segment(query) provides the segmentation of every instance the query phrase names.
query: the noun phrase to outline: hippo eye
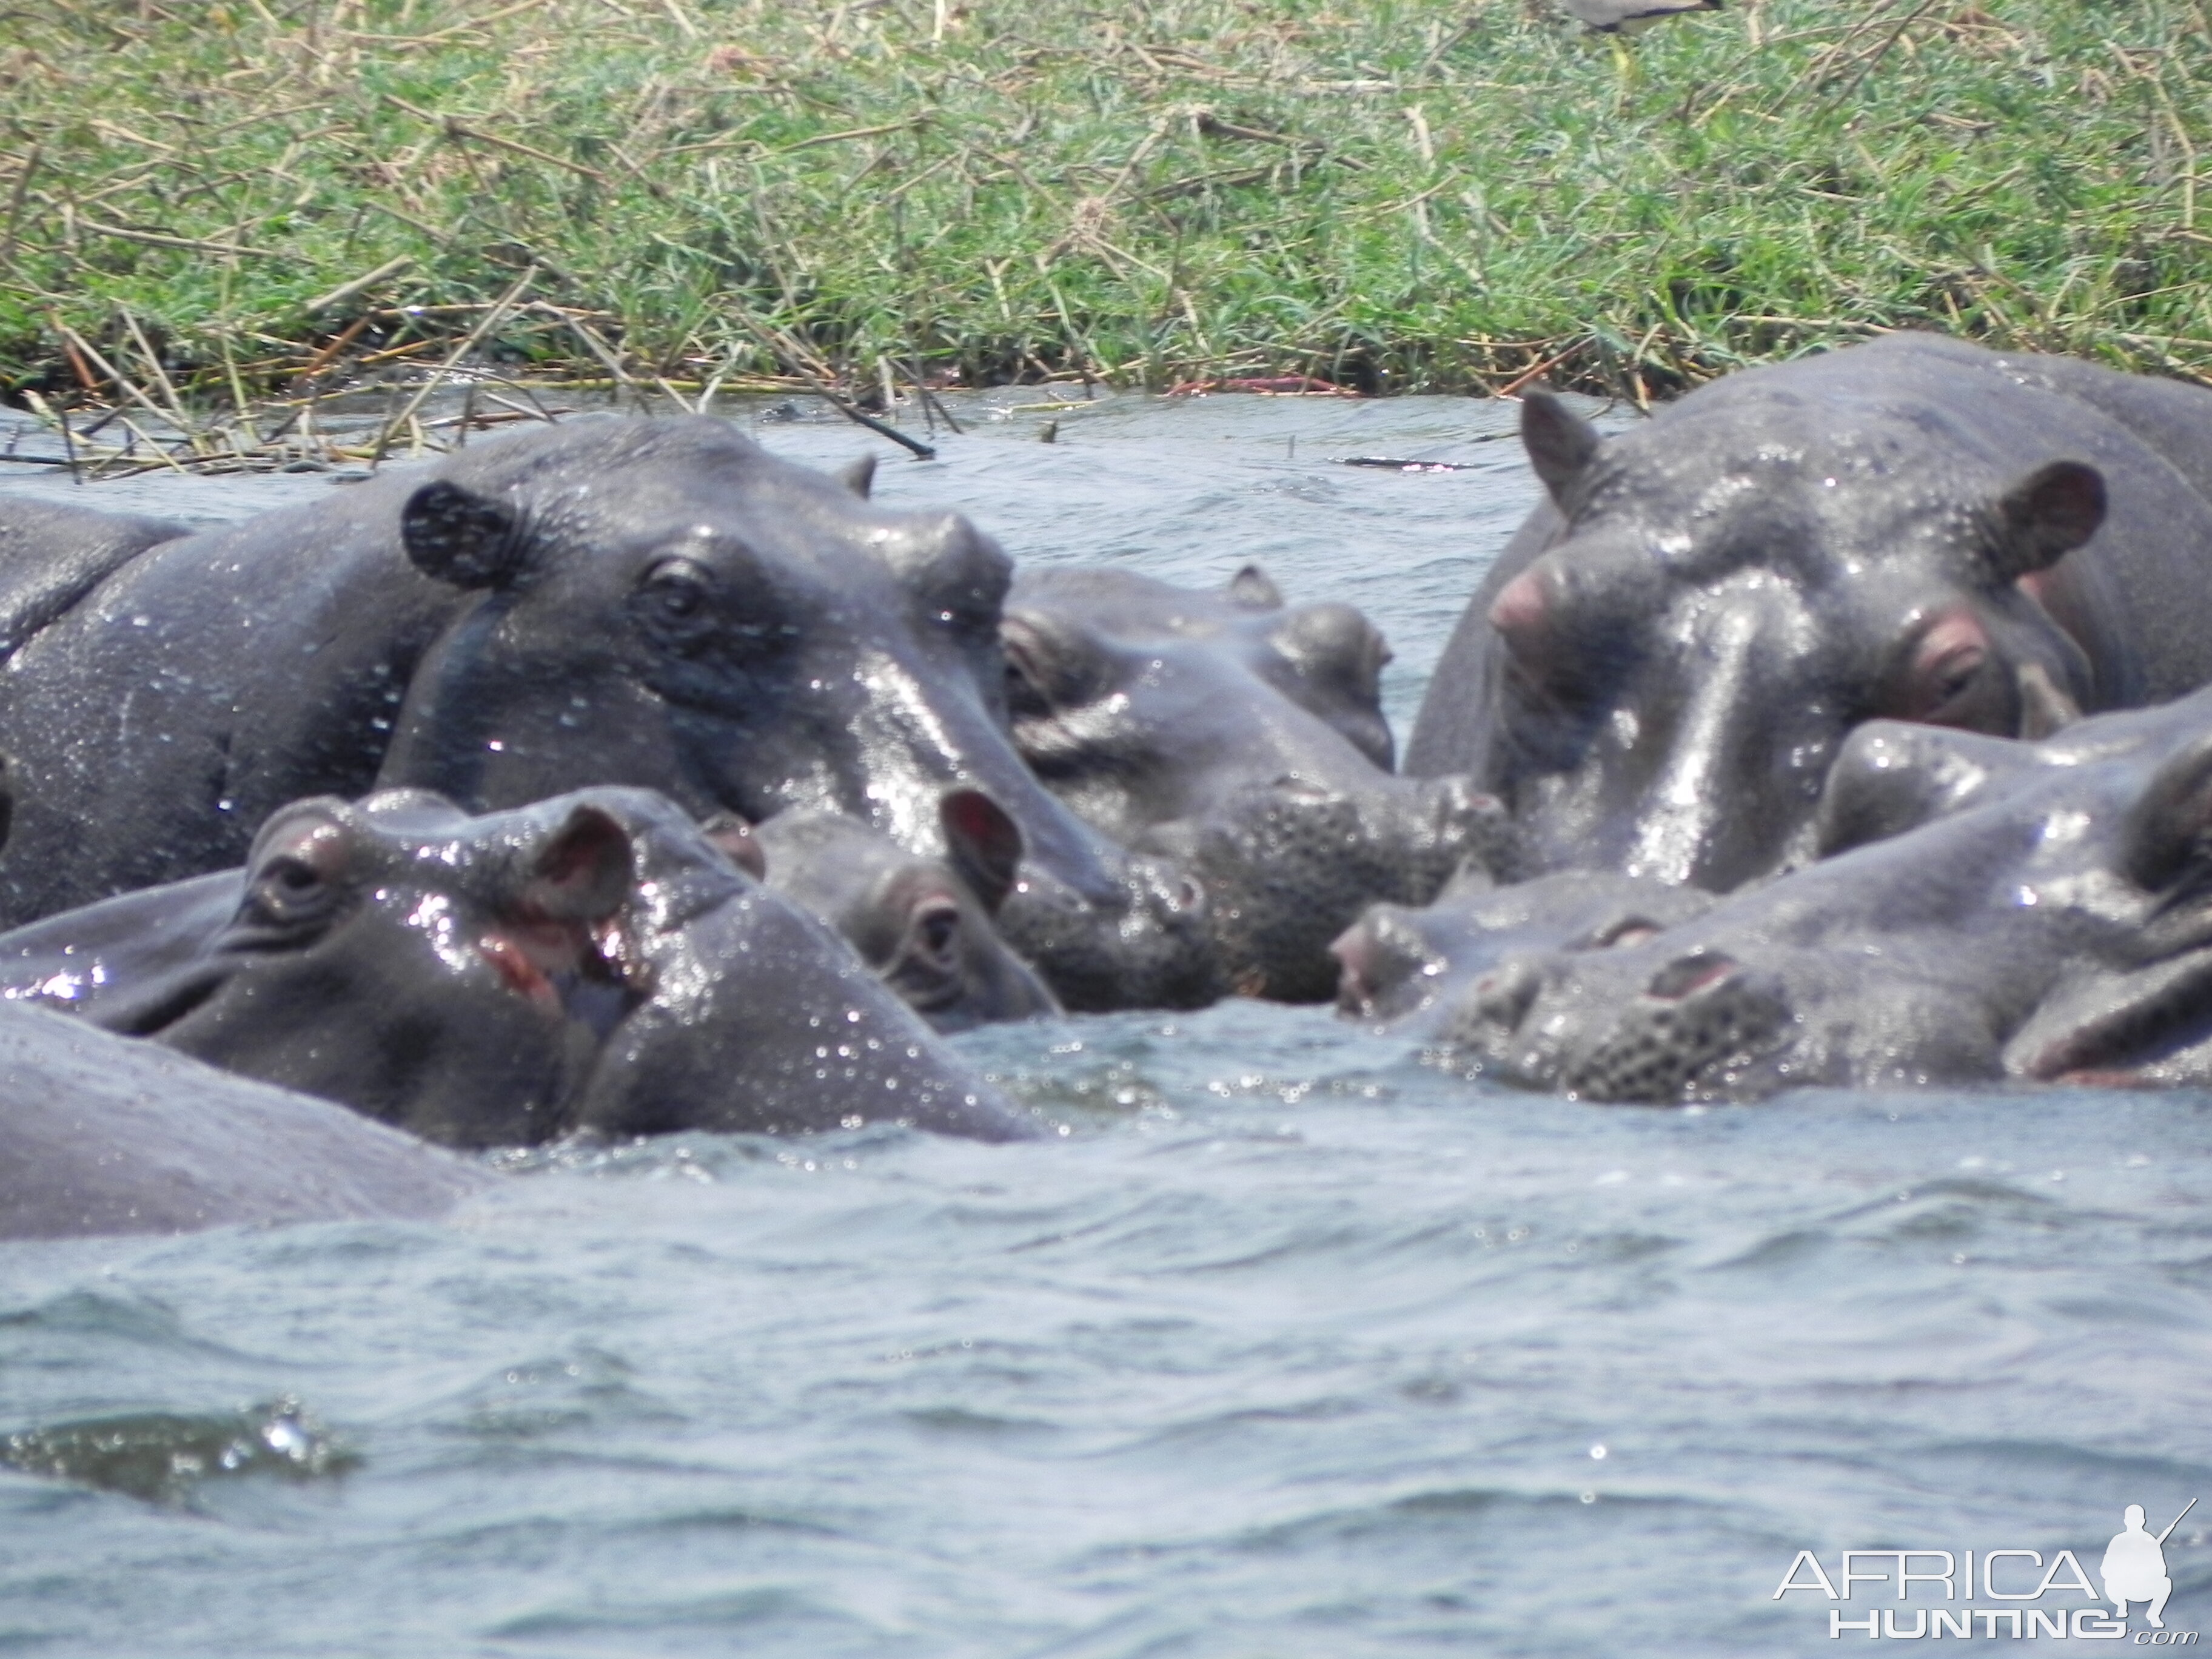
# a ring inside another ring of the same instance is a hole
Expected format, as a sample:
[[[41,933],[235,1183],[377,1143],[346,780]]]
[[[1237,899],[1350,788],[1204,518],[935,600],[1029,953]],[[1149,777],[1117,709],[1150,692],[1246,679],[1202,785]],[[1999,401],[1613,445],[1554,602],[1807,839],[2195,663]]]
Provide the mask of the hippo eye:
[[[995,635],[1000,621],[1000,604],[994,596],[970,588],[939,595],[933,603],[932,617],[939,625],[961,635],[988,638]]]
[[[1108,689],[1109,666],[1088,638],[1044,617],[1025,613],[1009,613],[999,625],[1006,665],[1006,691],[1010,711],[1017,719],[1049,719],[1063,710],[1085,706],[1103,695]]]
[[[673,558],[663,561],[650,570],[634,597],[634,606],[647,626],[682,636],[699,633],[708,618],[712,599],[712,578],[704,568],[689,559]]]
[[[1970,647],[1952,653],[1935,667],[1931,678],[1931,690],[1940,704],[1952,701],[1970,689],[1986,661],[1986,654],[1978,648]]]
[[[1008,708],[1015,715],[1038,718],[1048,717],[1052,712],[1051,702],[1025,653],[1014,649],[1010,641],[1006,651],[1006,692]]]
[[[286,854],[270,859],[257,872],[248,898],[248,906],[264,921],[283,926],[294,926],[317,920],[327,912],[335,900],[336,890],[307,859]]]
[[[1895,718],[1970,729],[2010,732],[2003,698],[1990,695],[1992,682],[1984,673],[1992,654],[1985,629],[1971,612],[1960,611],[1939,618],[1920,638],[1901,686],[1884,712]]]
[[[287,930],[323,920],[337,902],[341,892],[340,879],[349,864],[351,839],[342,826],[316,815],[283,826],[270,838],[253,867],[241,908],[240,919]]]
[[[957,908],[949,903],[927,909],[917,921],[917,933],[923,948],[932,956],[942,958],[950,954],[959,931],[959,916]]]

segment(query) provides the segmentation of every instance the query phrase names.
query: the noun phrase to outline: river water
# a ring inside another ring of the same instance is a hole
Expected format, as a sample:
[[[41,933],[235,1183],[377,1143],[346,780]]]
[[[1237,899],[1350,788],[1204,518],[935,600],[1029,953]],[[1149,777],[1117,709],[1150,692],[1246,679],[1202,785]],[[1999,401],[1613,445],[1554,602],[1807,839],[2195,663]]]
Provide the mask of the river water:
[[[2092,1576],[2129,1503],[2160,1529],[2212,1481],[2212,1103],[2196,1093],[1802,1093],[1757,1107],[1661,1111],[1576,1104],[1468,1081],[1322,1011],[1233,1003],[1194,1015],[1090,1017],[974,1033],[961,1046],[1069,1129],[1049,1143],[993,1148],[880,1131],[806,1141],[703,1137],[513,1159],[514,1178],[445,1224],[346,1224],[0,1248],[0,1455],[35,1472],[0,1472],[0,1655],[1218,1656],[1790,1655],[1838,1652],[1828,1620],[1968,1607],[1937,1585],[1774,1595],[1802,1549],[1832,1578],[1843,1550],[2015,1551],[1990,1588],[2022,1594],[2069,1549]],[[1504,408],[1479,401],[1212,398],[1036,410],[1036,392],[967,400],[972,428],[916,463],[846,425],[746,415],[773,448],[825,465],[882,451],[881,499],[963,506],[1025,561],[1119,562],[1182,582],[1217,582],[1257,557],[1292,598],[1358,603],[1395,642],[1389,702],[1401,735],[1464,597],[1534,496]],[[81,498],[212,519],[332,489],[311,475],[227,482],[161,477],[82,488]],[[2212,1504],[2167,1539],[2171,1630],[2212,1623]],[[1341,465],[1346,455],[1455,459],[1464,470],[1413,472]],[[1971,1600],[1989,1609],[2081,1607],[2064,1573],[2039,1601]],[[58,474],[6,484],[70,494]]]

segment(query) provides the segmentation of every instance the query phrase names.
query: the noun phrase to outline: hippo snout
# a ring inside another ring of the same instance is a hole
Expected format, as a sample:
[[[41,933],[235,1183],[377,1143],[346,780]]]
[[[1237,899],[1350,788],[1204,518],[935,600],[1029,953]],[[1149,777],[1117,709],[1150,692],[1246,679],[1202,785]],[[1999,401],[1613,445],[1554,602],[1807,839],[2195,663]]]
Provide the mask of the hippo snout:
[[[1791,1012],[1779,981],[1717,950],[1694,949],[1652,965],[1607,953],[1595,959],[1580,953],[1515,957],[1487,973],[1472,987],[1449,1036],[1471,1063],[1510,1082],[1607,1103],[1668,1104],[1727,1092],[1734,1073],[1766,1054],[1791,1023]]]
[[[1375,1017],[1400,1000],[1395,994],[1423,975],[1443,965],[1418,930],[1394,912],[1395,907],[1377,906],[1338,936],[1327,948],[1339,965],[1338,1010],[1345,1014],[1363,1018]]]
[[[1597,1042],[1568,1065],[1559,1081],[1568,1092],[1588,1099],[1628,1103],[1671,1104],[1721,1087],[1730,1067],[1747,1062],[1789,1023],[1790,1012],[1778,982],[1719,951],[1699,949],[1675,958],[1657,969]]]
[[[1477,1024],[1509,1036],[1518,1032],[1543,985],[1542,974],[1527,960],[1516,959],[1500,965],[1477,981],[1472,990],[1471,1012]]]

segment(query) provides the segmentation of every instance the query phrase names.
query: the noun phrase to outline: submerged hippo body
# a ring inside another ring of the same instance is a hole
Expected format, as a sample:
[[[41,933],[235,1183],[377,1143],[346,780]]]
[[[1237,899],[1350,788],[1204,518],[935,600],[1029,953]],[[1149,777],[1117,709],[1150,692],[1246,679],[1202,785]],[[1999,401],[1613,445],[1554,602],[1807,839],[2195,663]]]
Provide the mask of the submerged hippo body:
[[[2212,1082],[2212,690],[2166,706],[2095,717],[2037,744],[1881,721],[1861,728],[1844,746],[1817,817],[1819,844],[1832,855],[1623,949],[1520,957],[1494,969],[1465,994],[1445,1029],[1472,1061],[1493,1075],[1595,1099],[1644,1102],[1753,1097],[1799,1085],[1882,1087],[2004,1079],[2154,1083]]]
[[[337,1101],[428,1139],[458,1146],[529,1144],[580,1129],[620,1136],[688,1128],[785,1132],[886,1121],[991,1139],[1025,1133],[1025,1123],[817,922],[758,885],[663,797],[606,787],[476,818],[422,791],[382,792],[354,806],[328,797],[294,804],[271,817],[244,869],[130,895],[0,935],[0,994],[74,1008],[95,1025],[163,1045],[237,1073]]]
[[[1045,783],[1083,819],[1127,848],[1164,857],[1191,872],[1203,888],[1221,980],[1227,988],[1290,1000],[1322,1000],[1333,994],[1337,973],[1328,943],[1370,902],[1425,902],[1470,858],[1492,869],[1506,860],[1501,810],[1458,778],[1408,781],[1391,774],[1392,740],[1380,708],[1379,673],[1390,655],[1381,636],[1355,609],[1337,604],[1288,607],[1264,574],[1249,566],[1218,593],[1193,592],[1115,569],[1027,572],[1015,581],[1004,625],[1014,734],[1018,750]]]
[[[2085,711],[2133,707],[2177,696],[2212,679],[2212,634],[2202,603],[2212,574],[2212,393],[2058,358],[2000,354],[1929,335],[1897,335],[1865,346],[1728,377],[1697,392],[1628,434],[1602,441],[1553,398],[1534,393],[1523,406],[1523,440],[1550,495],[1501,556],[1449,644],[1408,746],[1409,772],[1468,772],[1512,809],[1533,869],[1608,868],[1725,891],[1805,861],[1822,779],[1851,726],[1886,716],[2012,737],[2041,737]]]
[[[231,1075],[183,1055],[128,1042],[43,1008],[0,1003],[0,1239],[183,1232],[228,1224],[437,1217],[493,1181],[488,1172],[326,1102]]]
[[[335,493],[327,501],[111,556],[102,575],[12,646],[0,695],[14,818],[0,862],[0,916],[13,922],[237,863],[259,822],[289,799],[381,787],[429,787],[477,811],[507,808],[587,784],[651,787],[699,817],[726,810],[757,820],[788,808],[848,811],[918,853],[941,854],[938,799],[956,784],[988,789],[1019,823],[1030,857],[1006,920],[1048,973],[1060,962],[1088,1004],[1180,1000],[1204,940],[1172,874],[1121,856],[1036,786],[1007,742],[998,623],[1011,566],[1003,552],[958,516],[874,507],[859,475],[842,481],[777,460],[721,422],[592,419],[532,429]],[[68,526],[26,530],[25,554],[77,557],[86,532]]]

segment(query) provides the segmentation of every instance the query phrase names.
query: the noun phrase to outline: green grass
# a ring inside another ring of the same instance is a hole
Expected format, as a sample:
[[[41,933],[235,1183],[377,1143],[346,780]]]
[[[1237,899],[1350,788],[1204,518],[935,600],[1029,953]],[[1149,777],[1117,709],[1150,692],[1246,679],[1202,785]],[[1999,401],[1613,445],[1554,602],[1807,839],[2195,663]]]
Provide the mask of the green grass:
[[[438,363],[480,326],[483,352],[544,374],[698,381],[811,374],[858,389],[923,375],[981,383],[1081,374],[1152,386],[1221,375],[1310,373],[1368,391],[1495,389],[1544,364],[1559,381],[1654,397],[1742,364],[1889,327],[1928,327],[2157,371],[2212,378],[2212,0],[1768,0],[1654,28],[1626,56],[1522,0],[51,0],[11,9],[0,40],[0,377],[51,398],[119,395],[109,369],[166,407],[157,359],[182,398],[258,395],[389,362]],[[405,267],[319,310],[308,302],[398,258]]]

